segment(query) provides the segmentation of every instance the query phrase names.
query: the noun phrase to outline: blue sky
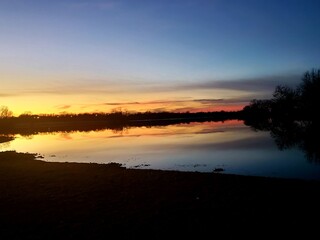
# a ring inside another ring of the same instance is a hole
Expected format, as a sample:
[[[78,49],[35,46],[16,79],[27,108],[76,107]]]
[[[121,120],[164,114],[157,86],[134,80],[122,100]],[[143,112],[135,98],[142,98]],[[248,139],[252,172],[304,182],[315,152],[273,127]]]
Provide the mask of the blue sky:
[[[208,105],[200,106],[198,100],[211,99],[212,107],[217,105],[217,99],[237,105],[243,105],[251,99],[270,96],[276,84],[296,84],[306,70],[319,67],[320,37],[320,19],[318,15],[320,8],[320,1],[304,0],[277,0],[265,1],[259,0],[163,1],[59,0],[52,1],[42,0],[0,0],[0,76],[2,84],[0,91],[0,101],[18,113],[25,111],[40,112],[58,112],[62,109],[72,112],[110,110],[108,103],[117,103],[130,110],[175,110],[191,108],[205,109]],[[163,102],[164,98],[167,103],[154,106],[146,104],[152,102]],[[135,102],[141,107],[125,104]]]

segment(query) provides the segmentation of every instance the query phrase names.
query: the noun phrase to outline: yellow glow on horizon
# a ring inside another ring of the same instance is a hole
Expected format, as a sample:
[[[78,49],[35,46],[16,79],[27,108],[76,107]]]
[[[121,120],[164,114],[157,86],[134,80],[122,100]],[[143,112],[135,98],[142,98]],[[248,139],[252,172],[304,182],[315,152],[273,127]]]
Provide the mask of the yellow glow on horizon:
[[[201,111],[207,112],[208,111],[219,111],[223,110],[228,111],[238,110],[242,109],[243,105],[233,104],[214,103],[209,106],[202,105],[201,102],[190,100],[148,100],[133,102],[119,102],[106,99],[97,100],[88,96],[78,95],[68,96],[69,97],[59,96],[27,96],[7,97],[2,100],[1,105],[7,106],[13,112],[15,116],[17,116],[26,112],[30,112],[34,114],[57,114],[66,112],[67,113],[80,113],[103,112],[110,112],[114,110],[120,110],[132,112],[159,111],[167,111],[184,112],[188,111],[192,112]],[[169,99],[164,96],[162,99]],[[158,99],[161,99],[160,95]]]
[[[83,79],[73,80],[78,78],[75,75],[72,77],[68,75],[61,76],[58,74],[49,76],[45,76],[41,74],[31,74],[24,77],[22,74],[8,73],[0,73],[1,78],[4,79],[0,93],[1,105],[6,106],[13,112],[15,117],[27,112],[35,114],[57,114],[65,112],[72,113],[110,112],[116,109],[132,112],[159,111],[189,112],[205,111],[219,111],[224,110],[229,111],[242,109],[243,105],[238,103],[223,103],[224,99],[237,98],[245,96],[248,93],[241,91],[217,89],[198,89],[194,90],[186,89],[159,89],[156,84],[145,87],[141,82],[126,84],[123,82],[95,80],[89,81]],[[221,102],[220,101],[205,104],[197,99],[223,99]]]

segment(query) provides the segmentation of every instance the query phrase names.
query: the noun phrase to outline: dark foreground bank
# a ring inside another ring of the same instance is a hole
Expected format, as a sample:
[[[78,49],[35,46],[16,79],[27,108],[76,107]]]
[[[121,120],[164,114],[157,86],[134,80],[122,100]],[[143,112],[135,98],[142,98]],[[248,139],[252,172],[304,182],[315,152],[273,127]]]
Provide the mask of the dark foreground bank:
[[[198,239],[212,239],[248,237],[259,239],[269,236],[276,239],[280,236],[303,236],[305,240],[318,233],[320,208],[320,182],[314,181],[290,180],[256,177],[250,177],[212,173],[203,173],[151,170],[126,169],[116,164],[101,165],[95,164],[60,163],[48,163],[34,160],[34,155],[11,152],[0,152],[0,239],[139,239],[143,238],[154,239],[194,237]]]

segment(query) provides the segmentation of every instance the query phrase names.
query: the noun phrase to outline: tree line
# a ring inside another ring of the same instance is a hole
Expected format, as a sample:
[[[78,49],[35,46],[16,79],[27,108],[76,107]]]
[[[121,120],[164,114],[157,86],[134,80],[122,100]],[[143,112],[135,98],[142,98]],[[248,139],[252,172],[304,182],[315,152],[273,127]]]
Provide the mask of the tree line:
[[[263,100],[259,99],[253,99],[250,104],[244,107],[243,112],[246,118],[264,119],[268,118],[275,119],[285,119],[308,120],[314,120],[319,118],[318,109],[318,105],[320,101],[320,69],[312,69],[312,70],[305,72],[302,78],[302,82],[295,88],[292,88],[285,85],[280,85],[276,86],[272,99]]]

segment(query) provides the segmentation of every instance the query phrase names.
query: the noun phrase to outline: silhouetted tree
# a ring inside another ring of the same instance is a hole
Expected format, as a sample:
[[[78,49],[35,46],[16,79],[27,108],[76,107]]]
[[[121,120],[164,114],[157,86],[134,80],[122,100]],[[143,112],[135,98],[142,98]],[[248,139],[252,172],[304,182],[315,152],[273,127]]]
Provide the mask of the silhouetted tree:
[[[271,110],[272,101],[268,100],[261,100],[253,99],[250,103],[249,105],[244,107],[243,111],[247,117],[253,118],[257,118],[259,119],[263,118],[267,118],[270,116]]]
[[[296,116],[298,112],[298,108],[299,96],[298,92],[288,86],[278,85],[275,90],[273,94],[272,104],[271,107],[272,117],[277,118],[292,118]]]
[[[311,119],[319,118],[317,112],[318,104],[320,101],[320,69],[317,70],[313,69],[311,71],[307,71],[304,75],[302,79],[302,83],[298,86],[298,90],[301,97],[301,101],[300,105],[302,113],[303,113],[306,118]]]
[[[8,118],[13,116],[13,112],[9,110],[7,106],[1,106],[0,109],[0,118]]]

